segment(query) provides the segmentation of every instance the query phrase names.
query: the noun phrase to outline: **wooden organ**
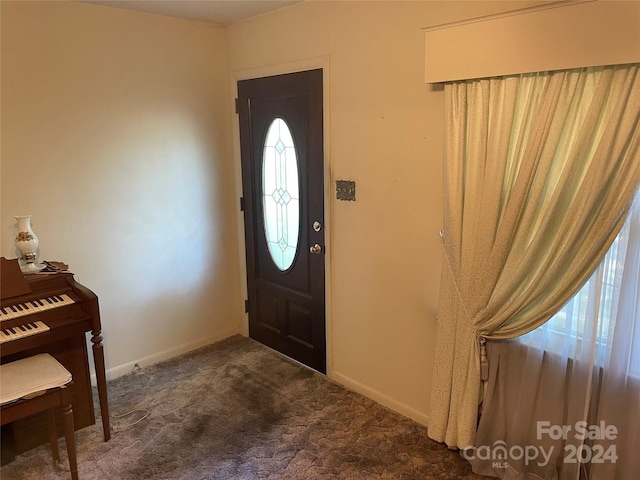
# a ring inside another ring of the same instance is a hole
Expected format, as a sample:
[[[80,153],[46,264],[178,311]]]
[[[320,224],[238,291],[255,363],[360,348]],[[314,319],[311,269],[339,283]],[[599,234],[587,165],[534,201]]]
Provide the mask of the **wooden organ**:
[[[3,364],[40,353],[50,353],[73,375],[73,406],[75,427],[78,429],[95,423],[94,405],[90,377],[86,334],[90,332],[103,432],[105,441],[110,440],[110,430],[107,388],[98,299],[92,291],[75,281],[73,274],[67,272],[23,275],[16,260],[1,259],[0,267],[1,277],[0,288],[2,295],[0,306],[0,362]],[[11,424],[8,433],[3,426],[3,452],[5,448],[4,439],[11,436],[13,452],[3,456],[3,463],[16,453],[20,453],[47,442],[46,430],[43,418],[33,417]]]

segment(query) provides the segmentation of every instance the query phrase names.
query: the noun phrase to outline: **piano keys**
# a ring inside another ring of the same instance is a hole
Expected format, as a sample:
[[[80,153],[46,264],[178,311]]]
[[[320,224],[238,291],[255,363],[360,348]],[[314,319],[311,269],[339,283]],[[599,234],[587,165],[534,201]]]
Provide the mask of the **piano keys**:
[[[74,303],[74,300],[66,294],[54,295],[39,299],[34,299],[24,303],[20,303],[13,305],[9,305],[6,307],[0,308],[0,322],[14,318],[18,318],[51,309]]]
[[[46,332],[50,330],[47,325],[40,321],[37,321],[32,323],[26,323],[12,328],[8,328],[0,330],[0,344],[20,338]]]
[[[2,259],[1,266],[2,280],[2,297],[0,301],[0,362],[5,363],[40,353],[50,353],[71,372],[73,377],[74,419],[77,429],[95,423],[93,396],[90,379],[86,334],[90,333],[103,431],[105,442],[110,438],[109,412],[99,309],[97,296],[90,290],[75,281],[73,274],[64,272],[47,275],[32,274],[24,276],[18,267],[17,260]],[[25,425],[13,425],[13,433],[17,443],[16,453],[20,453],[47,441],[45,428],[43,438],[32,438],[41,430]],[[3,426],[3,441],[5,435]]]

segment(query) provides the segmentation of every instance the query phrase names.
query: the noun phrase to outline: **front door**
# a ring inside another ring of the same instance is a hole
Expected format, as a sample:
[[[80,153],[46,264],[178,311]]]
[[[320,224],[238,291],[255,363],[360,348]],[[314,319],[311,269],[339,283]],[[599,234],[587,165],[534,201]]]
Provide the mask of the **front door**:
[[[248,80],[238,81],[238,95],[247,271],[249,330],[250,337],[320,372],[326,373],[325,332],[324,207],[323,124],[323,79],[322,69]]]

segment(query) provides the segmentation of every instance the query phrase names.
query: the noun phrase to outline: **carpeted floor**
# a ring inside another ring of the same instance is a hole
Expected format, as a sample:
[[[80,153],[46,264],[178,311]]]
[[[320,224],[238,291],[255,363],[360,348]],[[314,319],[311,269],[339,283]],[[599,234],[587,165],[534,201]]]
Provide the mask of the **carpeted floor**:
[[[111,441],[103,442],[100,422],[76,432],[80,479],[120,480],[165,479],[199,480],[204,479],[294,479],[298,480],[329,479],[481,479],[458,454],[426,437],[426,428],[289,360],[253,341],[240,336],[235,336],[185,355],[114,380],[108,384],[113,431]],[[2,480],[26,479],[41,480],[70,478],[64,442],[60,440],[62,462],[54,469],[48,446],[40,447],[21,455],[0,470]]]

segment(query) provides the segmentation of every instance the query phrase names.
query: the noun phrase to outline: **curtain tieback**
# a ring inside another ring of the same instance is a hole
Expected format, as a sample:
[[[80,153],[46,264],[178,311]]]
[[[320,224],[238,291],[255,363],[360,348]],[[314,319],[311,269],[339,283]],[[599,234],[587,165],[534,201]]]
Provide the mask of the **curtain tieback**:
[[[441,239],[443,247],[444,256],[446,260],[447,266],[451,275],[456,294],[463,308],[467,321],[474,332],[479,345],[480,357],[480,367],[481,381],[486,382],[489,377],[489,363],[486,348],[486,338],[479,334],[472,320],[463,297],[460,291],[447,251],[445,244],[445,235],[443,230],[439,230],[438,234]]]
[[[480,369],[481,379],[484,383],[488,380],[489,376],[489,363],[486,350],[486,341],[485,337],[479,336],[478,340],[480,348]]]

